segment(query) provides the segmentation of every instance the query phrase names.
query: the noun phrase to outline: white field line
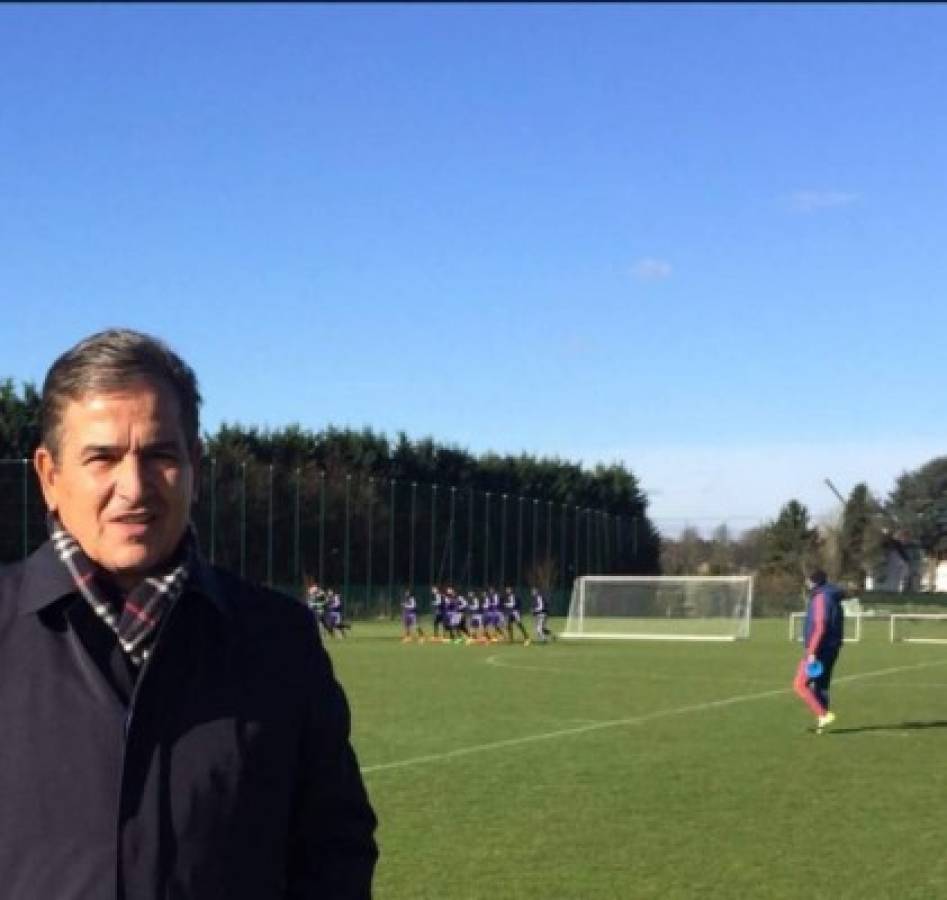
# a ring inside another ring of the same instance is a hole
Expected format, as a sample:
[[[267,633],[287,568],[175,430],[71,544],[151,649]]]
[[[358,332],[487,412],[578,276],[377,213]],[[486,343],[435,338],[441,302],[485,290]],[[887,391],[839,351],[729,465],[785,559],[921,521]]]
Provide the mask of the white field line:
[[[494,655],[486,658],[485,663],[491,665],[501,668],[531,671],[566,673],[577,670],[562,669],[554,667],[542,666],[520,665],[516,663],[506,663],[502,662],[500,657]]]
[[[532,671],[551,672],[558,674],[570,675],[587,671],[575,668],[562,668],[521,665],[516,662],[505,661],[506,658],[494,655],[486,658],[485,663],[499,668]],[[637,681],[699,681],[705,683],[707,680],[706,676],[696,675],[679,675],[650,672],[637,672],[634,676]],[[714,676],[714,683],[731,682],[747,686],[754,684],[765,684],[771,682],[757,679],[735,677],[733,678]]]
[[[432,762],[454,759],[479,753],[497,750],[619,727],[634,727],[658,720],[680,716],[788,694],[793,690],[790,686],[756,693],[741,695],[649,713],[638,716],[609,720],[476,745],[384,763],[362,766],[361,771],[363,775],[409,767]],[[947,659],[884,669],[844,676],[834,680],[835,685],[907,671],[933,667],[947,664]]]

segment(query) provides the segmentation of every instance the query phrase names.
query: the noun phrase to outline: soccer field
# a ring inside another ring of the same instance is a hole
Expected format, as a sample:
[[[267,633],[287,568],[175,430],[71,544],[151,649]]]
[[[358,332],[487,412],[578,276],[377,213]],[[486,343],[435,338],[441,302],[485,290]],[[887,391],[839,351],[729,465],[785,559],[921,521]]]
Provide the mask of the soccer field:
[[[355,743],[380,824],[376,898],[395,898],[932,898],[947,897],[944,802],[947,785],[947,646],[887,643],[887,624],[867,623],[862,642],[845,647],[835,673],[832,704],[839,718],[831,733],[814,735],[809,712],[788,687],[802,648],[789,642],[785,620],[754,621],[752,639],[738,643],[560,642],[549,646],[400,644],[396,625],[356,623],[351,638],[327,643],[353,709]]]

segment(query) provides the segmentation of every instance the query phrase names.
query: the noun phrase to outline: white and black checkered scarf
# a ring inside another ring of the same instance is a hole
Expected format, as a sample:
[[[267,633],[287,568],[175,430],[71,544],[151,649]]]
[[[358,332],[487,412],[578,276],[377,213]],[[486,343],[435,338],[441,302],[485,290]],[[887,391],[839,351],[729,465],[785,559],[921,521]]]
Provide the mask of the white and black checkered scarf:
[[[98,616],[115,632],[122,647],[132,661],[139,667],[148,656],[153,646],[159,624],[183,591],[196,550],[196,541],[191,528],[185,534],[183,552],[177,565],[162,574],[147,577],[129,593],[125,594],[120,605],[110,602],[101,582],[103,571],[85,554],[76,540],[63,526],[57,515],[50,513],[47,517],[47,524],[54,549],[71,576],[78,590]]]

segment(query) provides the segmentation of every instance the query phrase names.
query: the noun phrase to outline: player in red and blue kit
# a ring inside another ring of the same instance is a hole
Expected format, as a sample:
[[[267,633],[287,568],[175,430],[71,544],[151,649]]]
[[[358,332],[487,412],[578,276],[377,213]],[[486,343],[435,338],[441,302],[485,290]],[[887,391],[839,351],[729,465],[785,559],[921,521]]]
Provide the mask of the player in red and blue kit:
[[[793,684],[794,691],[817,717],[816,732],[820,733],[835,720],[835,714],[829,710],[829,688],[834,667],[844,640],[844,613],[841,603],[845,592],[839,587],[828,582],[824,571],[817,569],[811,573],[808,579],[810,594],[806,616],[804,633],[805,655],[799,664]],[[808,667],[817,662],[821,664],[821,672],[813,677],[808,672]]]

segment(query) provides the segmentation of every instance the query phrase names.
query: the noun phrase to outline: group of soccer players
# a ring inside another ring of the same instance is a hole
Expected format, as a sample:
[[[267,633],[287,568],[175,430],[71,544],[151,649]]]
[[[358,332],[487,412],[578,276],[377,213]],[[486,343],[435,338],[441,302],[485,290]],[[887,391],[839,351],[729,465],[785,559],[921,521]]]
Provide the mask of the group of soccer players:
[[[530,638],[523,621],[522,601],[512,587],[507,587],[503,597],[492,587],[482,591],[470,591],[466,596],[450,586],[443,588],[434,585],[431,598],[432,634],[426,635],[420,624],[418,604],[412,592],[406,589],[402,602],[403,641],[446,643],[479,643],[516,642],[517,635],[525,647],[534,641],[544,643],[557,639],[547,626],[548,614],[547,601],[536,586],[531,589],[534,638]],[[305,588],[304,601],[315,614],[319,626],[326,636],[344,638],[350,626],[344,620],[344,606],[341,594],[330,588],[323,588],[313,580]]]
[[[525,647],[532,642],[524,625],[521,599],[512,587],[507,587],[503,598],[492,586],[482,591],[471,591],[466,595],[459,593],[450,585],[442,589],[436,585],[431,590],[432,634],[426,635],[420,624],[417,600],[410,590],[406,590],[402,602],[403,642],[423,641],[462,643],[496,643],[502,641],[515,642],[514,625]],[[534,638],[539,643],[555,640],[555,636],[547,626],[548,604],[538,588],[531,588]]]
[[[344,621],[343,610],[343,601],[340,593],[329,588],[323,589],[314,581],[307,585],[305,593],[305,603],[315,614],[318,622],[325,634],[334,638],[344,637],[350,626]]]

